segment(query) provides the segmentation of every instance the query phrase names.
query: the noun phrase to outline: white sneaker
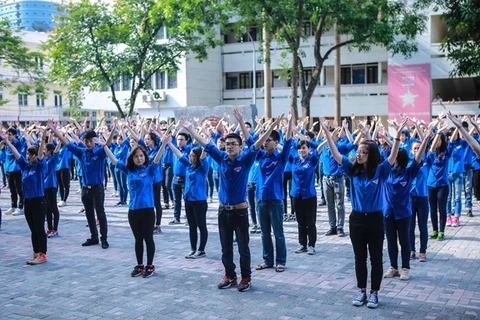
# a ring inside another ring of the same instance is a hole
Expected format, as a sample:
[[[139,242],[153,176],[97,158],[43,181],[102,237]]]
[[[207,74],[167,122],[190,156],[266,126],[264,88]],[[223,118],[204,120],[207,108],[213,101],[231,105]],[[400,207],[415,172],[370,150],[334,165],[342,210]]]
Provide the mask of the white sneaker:
[[[409,280],[410,278],[410,270],[406,268],[402,268],[400,274],[400,280]]]
[[[396,269],[392,267],[391,267],[387,270],[388,271],[384,273],[384,278],[392,278],[400,275],[398,269]]]
[[[12,207],[3,213],[6,215],[11,215],[15,210],[16,209]]]
[[[83,190],[79,189],[76,191],[76,194],[80,194],[82,191]]]
[[[17,216],[25,214],[24,213],[24,209],[22,209],[16,208],[14,212],[12,214],[13,216]]]
[[[118,192],[116,191],[114,192],[113,192],[111,196],[114,197],[118,197]]]
[[[63,201],[59,201],[57,204],[58,207],[62,207],[66,205],[67,204]]]

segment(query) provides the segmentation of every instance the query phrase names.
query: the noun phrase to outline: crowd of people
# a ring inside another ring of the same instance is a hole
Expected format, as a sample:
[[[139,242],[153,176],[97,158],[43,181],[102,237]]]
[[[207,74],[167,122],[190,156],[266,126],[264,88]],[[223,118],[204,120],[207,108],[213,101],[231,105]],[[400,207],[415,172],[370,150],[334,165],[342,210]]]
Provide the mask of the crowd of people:
[[[292,110],[273,119],[256,118],[256,125],[246,122],[238,109],[232,109],[235,122],[225,119],[194,121],[182,118],[176,123],[153,118],[115,119],[108,125],[102,120],[94,129],[86,119],[82,125],[72,119],[64,125],[51,120],[44,124],[32,122],[24,127],[17,121],[0,130],[0,155],[4,187],[8,185],[12,206],[3,214],[24,215],[31,232],[33,255],[25,263],[35,265],[47,262],[47,238],[57,237],[60,220],[59,207],[67,205],[72,174],[78,178],[82,203],[91,236],[81,246],[101,245],[103,249],[109,249],[107,216],[104,209],[105,189],[109,175],[113,181],[114,195],[120,197],[117,206],[128,206],[128,221],[135,239],[136,265],[131,273],[132,278],[154,276],[155,234],[161,233],[162,210],[173,208],[172,225],[181,224],[183,200],[191,247],[185,259],[205,258],[208,236],[206,214],[215,190],[218,194],[218,228],[225,274],[217,288],[222,289],[236,286],[240,292],[251,288],[251,259],[248,235],[261,232],[263,253],[261,262],[254,266],[258,271],[273,267],[277,273],[287,270],[287,250],[283,221],[297,221],[299,247],[293,253],[314,255],[318,232],[316,225],[318,205],[327,205],[329,227],[325,236],[345,237],[345,201],[351,201],[352,211],[349,216],[348,232],[353,248],[358,293],[353,300],[352,305],[376,308],[382,278],[398,277],[402,280],[410,280],[410,260],[427,261],[428,240],[447,240],[446,226],[459,227],[462,211],[471,217],[473,196],[480,201],[479,125],[476,118],[466,116],[460,119],[448,113],[429,123],[405,116],[398,122],[390,119],[386,128],[379,117],[357,120],[354,115],[339,126],[325,119],[311,125],[317,132],[308,131],[308,118],[297,121]],[[234,241],[239,249],[241,281],[237,280],[236,266],[233,257]],[[384,274],[383,265],[383,246],[386,238],[390,267]],[[371,263],[370,291],[367,296],[367,256]],[[415,235],[418,224],[420,244],[417,257]],[[428,217],[430,216],[432,233],[428,235]],[[146,248],[146,264],[144,264],[144,243]],[[462,207],[462,193],[466,201]]]

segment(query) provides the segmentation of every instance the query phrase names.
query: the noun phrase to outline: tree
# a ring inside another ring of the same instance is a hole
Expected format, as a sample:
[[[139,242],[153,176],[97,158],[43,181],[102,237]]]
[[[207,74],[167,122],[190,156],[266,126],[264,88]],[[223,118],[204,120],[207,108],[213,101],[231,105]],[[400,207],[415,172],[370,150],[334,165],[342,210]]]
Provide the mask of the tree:
[[[15,34],[9,27],[8,21],[0,20],[0,61],[2,61],[4,75],[0,73],[0,87],[9,88],[12,94],[22,93],[31,94],[33,92],[44,97],[46,96],[45,81],[45,76],[37,61],[43,60],[44,56],[41,52],[31,52],[24,44],[21,37]],[[0,99],[0,106],[10,102],[5,99]]]
[[[480,25],[480,1],[476,0],[467,0],[463,1],[455,0],[438,0],[437,2],[444,10],[442,17],[447,24],[448,32],[441,44],[441,50],[446,53],[447,57],[453,64],[454,68],[452,72],[452,76],[476,76],[480,75],[480,34],[477,29]]]
[[[420,4],[408,2],[383,0],[376,1],[364,0],[259,0],[227,0],[229,8],[238,14],[240,25],[250,25],[254,22],[266,23],[255,18],[258,12],[265,12],[269,18],[268,23],[278,42],[286,44],[286,51],[291,55],[291,106],[297,111],[297,82],[302,94],[301,98],[302,116],[310,116],[310,101],[319,82],[321,72],[324,63],[337,48],[345,47],[352,48],[362,51],[368,51],[374,45],[383,46],[392,53],[408,55],[416,51],[415,36],[425,28],[426,17],[420,9]],[[305,34],[304,27],[307,23],[312,25],[312,34],[314,38],[313,53],[315,63],[310,81],[307,85],[304,75],[304,66],[303,59],[305,52],[300,49],[301,45],[310,34]],[[343,40],[337,45],[324,48],[322,42],[322,35],[333,27],[336,22]]]
[[[52,79],[68,86],[74,95],[82,95],[85,88],[92,91],[99,91],[104,88],[109,88],[112,101],[116,106],[122,117],[125,117],[124,106],[128,116],[132,115],[137,97],[141,91],[147,88],[147,84],[155,73],[165,71],[176,72],[179,59],[192,52],[200,60],[206,58],[208,49],[218,44],[214,27],[219,19],[216,0],[117,0],[112,4],[82,0],[79,2],[71,3],[64,7],[65,14],[58,17],[58,24],[46,45],[52,60]],[[115,87],[121,77],[132,80],[129,98],[125,101],[119,101],[117,97]],[[169,40],[160,40],[159,36],[165,29],[169,36]]]

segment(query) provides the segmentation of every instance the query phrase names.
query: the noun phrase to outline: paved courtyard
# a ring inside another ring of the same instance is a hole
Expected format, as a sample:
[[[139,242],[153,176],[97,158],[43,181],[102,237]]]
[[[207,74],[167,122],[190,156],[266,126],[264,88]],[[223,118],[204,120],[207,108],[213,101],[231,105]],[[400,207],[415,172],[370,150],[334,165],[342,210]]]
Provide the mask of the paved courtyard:
[[[378,310],[351,306],[351,300],[356,292],[353,255],[349,238],[327,237],[323,235],[328,228],[326,207],[319,207],[317,222],[318,231],[317,254],[313,256],[293,253],[298,244],[296,222],[285,222],[288,252],[287,269],[284,273],[277,273],[272,269],[252,272],[252,290],[242,293],[234,289],[219,290],[216,286],[223,276],[223,270],[216,218],[217,201],[209,204],[208,217],[209,240],[206,248],[207,258],[192,260],[183,258],[189,250],[188,227],[183,225],[169,226],[168,222],[172,219],[172,210],[164,210],[162,223],[163,233],[155,236],[156,246],[155,263],[158,275],[147,279],[130,277],[130,271],[136,263],[133,238],[127,222],[127,207],[114,207],[119,198],[110,197],[111,189],[107,190],[105,206],[109,225],[109,250],[103,250],[100,246],[82,247],[81,243],[90,236],[84,215],[76,212],[81,208],[80,196],[75,194],[77,183],[72,181],[72,191],[67,206],[60,209],[59,237],[48,240],[48,263],[35,266],[26,265],[25,261],[31,254],[30,234],[24,216],[4,216],[0,236],[0,319],[283,319],[475,319],[480,317],[480,213],[477,209],[473,218],[462,217],[462,227],[446,227],[446,242],[429,241],[427,263],[411,262],[412,279],[403,283],[398,279],[384,279],[379,296],[380,304]],[[252,267],[262,261],[261,235],[257,234],[250,237]],[[0,196],[0,206],[5,211],[9,206],[9,190],[3,190]],[[389,267],[387,254],[384,250],[384,268]],[[239,268],[237,251],[234,258]]]

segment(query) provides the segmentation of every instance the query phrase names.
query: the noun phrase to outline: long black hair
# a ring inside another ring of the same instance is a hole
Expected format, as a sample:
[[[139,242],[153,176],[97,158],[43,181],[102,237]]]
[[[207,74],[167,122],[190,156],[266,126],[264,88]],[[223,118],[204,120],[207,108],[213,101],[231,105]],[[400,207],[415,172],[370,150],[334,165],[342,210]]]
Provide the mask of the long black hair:
[[[366,164],[366,170],[364,170],[364,165],[358,163],[356,159],[352,166],[352,176],[356,176],[366,171],[366,173],[371,180],[375,174],[376,170],[378,166],[382,161],[382,159],[376,142],[372,140],[365,140],[359,145],[365,145],[367,148],[368,156]]]

